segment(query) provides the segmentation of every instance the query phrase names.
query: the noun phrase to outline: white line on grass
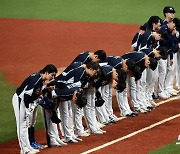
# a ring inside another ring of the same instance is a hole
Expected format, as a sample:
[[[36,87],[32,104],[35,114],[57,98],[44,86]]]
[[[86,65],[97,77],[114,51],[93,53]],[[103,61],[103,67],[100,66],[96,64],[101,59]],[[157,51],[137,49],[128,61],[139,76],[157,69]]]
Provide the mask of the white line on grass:
[[[97,147],[89,150],[82,153],[80,154],[88,154],[95,151],[99,150],[108,146],[116,143],[131,137],[135,135],[150,129],[157,126],[169,121],[176,118],[180,117],[180,114],[175,115],[173,116],[158,122],[153,124],[149,126],[139,130],[127,135],[112,141]],[[159,102],[158,104],[163,104],[173,100],[175,100],[179,98],[180,98],[180,96],[176,96],[178,97],[174,97],[164,101]],[[126,117],[120,117],[122,118],[118,118],[118,120],[121,120],[125,118]]]

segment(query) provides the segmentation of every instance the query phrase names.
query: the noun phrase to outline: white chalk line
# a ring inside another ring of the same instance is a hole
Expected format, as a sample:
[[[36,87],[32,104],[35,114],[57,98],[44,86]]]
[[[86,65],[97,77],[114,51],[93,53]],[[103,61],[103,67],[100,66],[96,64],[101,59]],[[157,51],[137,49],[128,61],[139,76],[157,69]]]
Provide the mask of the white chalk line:
[[[131,137],[145,131],[153,128],[164,123],[176,118],[180,117],[180,114],[175,115],[173,116],[158,122],[153,124],[149,126],[139,130],[127,135],[112,141],[104,144],[95,148],[89,150],[81,153],[82,154],[88,154],[90,153],[101,149],[116,143]],[[170,98],[170,99],[159,102],[158,104],[161,105],[170,101],[175,100],[180,98],[180,96],[175,96],[177,97]],[[118,118],[118,120],[121,120],[127,118],[125,117],[122,117]]]

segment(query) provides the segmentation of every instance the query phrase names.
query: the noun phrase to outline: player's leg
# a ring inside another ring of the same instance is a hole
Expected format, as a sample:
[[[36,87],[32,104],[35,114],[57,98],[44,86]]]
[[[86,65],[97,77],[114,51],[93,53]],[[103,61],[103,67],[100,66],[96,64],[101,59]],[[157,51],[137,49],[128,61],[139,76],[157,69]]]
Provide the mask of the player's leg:
[[[160,59],[159,61],[158,70],[159,72],[158,81],[157,85],[158,84],[157,88],[157,92],[158,96],[162,99],[166,99],[170,97],[165,93],[165,80],[167,72],[167,60],[164,60]]]
[[[175,56],[173,59],[173,64],[171,65],[170,55],[169,57],[168,55],[167,64],[167,72],[165,80],[165,91],[168,95],[169,93],[169,96],[178,95],[173,92],[173,88],[174,74],[174,70],[175,60]]]
[[[100,107],[96,107],[96,112],[98,119],[101,124],[106,124],[104,125],[109,124],[110,120],[107,113],[105,105],[107,103],[103,102],[105,103],[101,106]],[[101,94],[103,100],[105,101],[106,99],[104,97],[104,90],[105,86],[103,86],[98,89],[98,90]]]
[[[69,111],[69,105],[68,101],[63,101],[59,104],[59,108],[62,119],[61,120],[64,134],[65,142],[70,142],[75,143],[79,142],[75,140],[72,138],[72,131],[70,127],[70,122],[69,124],[70,116],[69,118],[70,114],[69,116],[70,109]]]
[[[19,126],[20,121],[19,123],[20,118],[19,120],[20,112],[20,107],[19,109],[20,105],[20,103],[17,95],[16,92],[13,96],[12,101],[14,112],[16,121],[17,133],[19,145],[21,150],[23,149],[22,145],[20,141],[20,135],[19,137],[20,133],[19,135],[20,129],[20,124]]]

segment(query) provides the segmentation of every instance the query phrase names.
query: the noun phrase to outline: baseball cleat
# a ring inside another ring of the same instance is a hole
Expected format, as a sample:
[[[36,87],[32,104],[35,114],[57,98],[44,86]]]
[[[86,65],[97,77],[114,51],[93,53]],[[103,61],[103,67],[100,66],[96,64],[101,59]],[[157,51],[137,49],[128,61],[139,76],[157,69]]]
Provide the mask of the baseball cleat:
[[[91,133],[92,134],[103,134],[103,132],[98,130]]]
[[[56,140],[55,138],[50,138],[50,144],[52,147],[57,146],[61,146]]]
[[[103,133],[103,134],[107,132],[106,131],[101,129],[97,130]]]
[[[66,144],[67,142],[70,143],[78,143],[78,141],[72,138],[70,139],[66,139]]]
[[[78,134],[78,136],[85,137],[90,136],[90,134],[86,132],[82,132],[84,133]]]
[[[61,146],[66,146],[68,144],[64,142],[58,138],[56,138],[56,140],[60,145]]]
[[[152,100],[151,102],[150,100],[151,105],[154,107],[158,107],[160,105],[156,103]]]
[[[74,139],[78,141],[84,141],[80,138],[77,137],[73,138]]]

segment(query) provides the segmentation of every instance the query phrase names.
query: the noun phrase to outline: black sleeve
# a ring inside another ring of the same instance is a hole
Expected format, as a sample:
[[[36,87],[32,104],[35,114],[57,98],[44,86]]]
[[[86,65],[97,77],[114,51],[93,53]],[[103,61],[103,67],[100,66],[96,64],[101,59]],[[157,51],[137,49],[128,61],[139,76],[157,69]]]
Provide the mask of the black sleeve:
[[[31,96],[27,94],[24,94],[24,99],[25,107],[28,108],[29,108],[29,104],[32,103],[31,100]]]

